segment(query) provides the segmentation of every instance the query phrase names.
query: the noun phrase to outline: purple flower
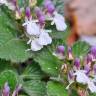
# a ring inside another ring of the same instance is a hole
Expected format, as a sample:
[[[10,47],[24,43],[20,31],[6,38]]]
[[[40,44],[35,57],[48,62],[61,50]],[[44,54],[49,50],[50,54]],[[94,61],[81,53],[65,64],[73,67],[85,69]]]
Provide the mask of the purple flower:
[[[38,18],[41,16],[42,16],[43,13],[39,7],[35,7],[35,12]]]
[[[38,18],[40,24],[42,27],[45,23],[45,16],[42,11],[41,11],[39,7],[36,7],[35,10],[35,12]]]
[[[93,69],[95,76],[96,74],[96,64],[94,64]]]
[[[91,70],[90,66],[87,64],[84,66],[84,70],[86,71],[86,75],[90,75],[89,74]]]
[[[68,81],[73,80],[74,74],[73,76],[73,71],[71,71],[73,70],[69,71],[68,76],[68,80],[70,80]]]
[[[92,55],[90,54],[88,54],[86,60],[87,60],[87,64],[93,63],[92,62]]]
[[[17,6],[17,0],[13,0],[12,2],[15,7]]]
[[[73,60],[72,50],[71,47],[68,47],[68,60]]]
[[[44,5],[48,12],[48,13],[53,14],[54,10],[55,12],[55,7],[52,2],[51,0],[45,0]]]
[[[6,82],[4,86],[4,87],[3,91],[2,96],[9,96],[10,92],[10,89],[8,83]]]
[[[76,58],[74,62],[74,66],[78,69],[80,69],[80,59],[78,58]]]
[[[62,53],[63,55],[65,51],[65,47],[62,45],[61,45],[57,47],[57,53]]]
[[[96,59],[96,46],[91,47],[91,51],[90,49],[92,56],[93,54],[93,59]]]
[[[26,16],[29,20],[31,16],[31,11],[29,6],[28,8],[27,6],[26,10],[25,14],[26,12]]]

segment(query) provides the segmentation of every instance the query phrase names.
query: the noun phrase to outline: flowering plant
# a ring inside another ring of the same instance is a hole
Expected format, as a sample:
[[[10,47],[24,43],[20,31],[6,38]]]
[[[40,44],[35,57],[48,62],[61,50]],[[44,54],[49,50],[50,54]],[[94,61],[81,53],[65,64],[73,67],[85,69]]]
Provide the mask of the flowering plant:
[[[57,2],[49,0],[0,0],[0,90],[1,90],[0,94],[3,96],[87,96],[91,95],[94,96],[94,95],[96,91],[96,84],[95,86],[96,80],[96,66],[95,62],[96,56],[96,47],[92,47],[92,49],[87,43],[80,41],[76,42],[72,47],[69,47],[66,43],[67,36],[69,35],[70,31],[70,26],[66,23],[63,15],[61,15],[62,12],[58,13],[60,12],[57,10],[59,4]],[[61,1],[57,1],[59,2],[61,7]],[[55,3],[57,4],[55,7]]]

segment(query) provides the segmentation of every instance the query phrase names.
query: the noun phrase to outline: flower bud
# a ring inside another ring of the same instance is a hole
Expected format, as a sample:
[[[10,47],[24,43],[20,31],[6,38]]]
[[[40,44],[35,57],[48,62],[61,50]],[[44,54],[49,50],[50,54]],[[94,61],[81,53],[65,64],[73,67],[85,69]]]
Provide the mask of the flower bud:
[[[39,20],[40,25],[43,26],[45,23],[45,16],[42,11],[41,11],[39,7],[36,7],[35,10],[35,12]]]
[[[67,69],[67,64],[63,64],[61,67],[61,72],[62,70],[65,74],[66,73],[68,68]]]
[[[96,64],[94,64],[93,69],[95,76],[96,74]]]
[[[68,60],[73,60],[72,50],[71,47],[68,47]]]
[[[62,45],[61,45],[57,47],[57,52],[60,53],[64,54],[65,50],[65,47]]]
[[[10,89],[8,83],[6,82],[4,86],[4,87],[3,91],[2,96],[9,96],[10,92]]]
[[[45,0],[44,5],[48,12],[48,13],[53,14],[54,10],[55,12],[55,7],[52,2],[51,0]]]
[[[95,60],[96,62],[96,46],[91,47],[91,50],[90,50],[93,57],[92,60],[93,62]]]
[[[69,71],[68,76],[69,83],[72,79],[73,81],[74,74],[73,76],[73,71],[71,71],[73,70]]]
[[[91,70],[90,65],[86,64],[84,67],[85,72],[86,70],[86,75],[90,75],[89,74]]]
[[[80,59],[78,58],[76,58],[74,62],[74,67],[75,65],[76,69],[80,69]]]
[[[13,0],[12,2],[15,7],[17,6],[17,0]]]
[[[92,55],[90,54],[88,54],[86,60],[88,62],[85,62],[89,65],[91,65],[92,61]]]
[[[30,19],[31,15],[31,11],[29,6],[28,8],[27,6],[26,11],[25,13],[27,18]]]

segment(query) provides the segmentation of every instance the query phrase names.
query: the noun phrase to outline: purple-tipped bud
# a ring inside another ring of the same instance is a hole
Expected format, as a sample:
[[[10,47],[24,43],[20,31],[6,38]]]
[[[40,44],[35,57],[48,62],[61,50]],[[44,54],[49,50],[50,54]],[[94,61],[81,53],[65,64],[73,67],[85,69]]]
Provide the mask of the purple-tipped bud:
[[[96,64],[94,64],[93,69],[95,76],[96,74]]]
[[[12,95],[13,96],[17,96],[17,95],[21,89],[22,85],[20,84],[21,85],[17,86]]]
[[[73,79],[74,75],[73,76],[73,71],[71,71],[73,70],[69,71],[68,75],[68,79],[69,81]]]
[[[35,10],[35,12],[39,20],[40,25],[43,26],[45,23],[45,16],[42,11],[41,11],[39,7],[36,7]]]
[[[42,16],[43,13],[39,7],[35,7],[35,12],[38,18],[41,16]]]
[[[54,10],[55,12],[55,7],[52,2],[51,0],[45,0],[44,5],[48,12],[48,13],[53,14]]]
[[[92,55],[90,54],[88,54],[86,60],[87,58],[87,64],[91,64],[92,62]]]
[[[80,59],[78,58],[76,58],[74,62],[74,66],[78,69],[80,69]]]
[[[73,60],[72,50],[71,47],[68,47],[68,60]]]
[[[29,6],[28,8],[27,6],[26,10],[25,14],[26,12],[26,16],[29,20],[31,16],[31,11]]]
[[[43,26],[45,23],[45,16],[43,15],[38,18],[39,20],[40,25]]]
[[[84,70],[86,71],[86,75],[90,75],[89,74],[91,70],[90,66],[87,64],[84,66]]]
[[[91,47],[91,51],[90,49],[92,56],[93,54],[94,59],[96,59],[96,46]]]
[[[4,87],[3,91],[2,96],[9,96],[10,94],[10,89],[8,83],[6,82],[4,86]]]
[[[62,53],[63,55],[65,51],[65,47],[62,45],[61,45],[57,47],[57,53]]]
[[[15,7],[17,6],[17,0],[13,0],[12,2]]]

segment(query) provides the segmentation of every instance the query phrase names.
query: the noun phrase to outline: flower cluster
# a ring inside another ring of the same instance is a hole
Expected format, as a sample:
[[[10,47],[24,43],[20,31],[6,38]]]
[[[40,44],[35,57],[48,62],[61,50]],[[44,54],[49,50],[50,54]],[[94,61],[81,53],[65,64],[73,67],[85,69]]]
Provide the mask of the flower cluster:
[[[6,82],[3,89],[2,94],[2,96],[10,96],[11,92],[10,94],[10,88],[7,82]],[[12,94],[12,96],[17,96],[19,92],[21,89],[22,85],[20,85],[16,87]]]
[[[28,50],[36,51],[40,50],[44,47],[42,46],[45,46],[52,43],[52,39],[50,35],[48,34],[53,31],[52,30],[51,28],[50,30],[45,28],[46,22],[46,21],[50,21],[52,23],[49,25],[54,25],[54,24],[56,25],[56,29],[59,31],[63,31],[64,32],[67,26],[66,26],[65,22],[64,17],[57,12],[54,5],[51,0],[45,0],[44,3],[44,11],[42,11],[39,7],[35,6],[34,7],[32,6],[33,0],[29,0],[30,5],[29,3],[28,7],[24,8],[23,7],[23,12],[21,7],[20,9],[17,3],[17,0],[13,0],[9,2],[10,1],[5,0],[1,0],[0,3],[1,4],[6,4],[4,5],[8,6],[8,8],[15,11],[16,19],[22,19],[22,15],[24,11],[24,9],[26,9],[25,12],[25,23],[23,23],[23,27],[26,29],[26,33],[25,31],[27,37],[29,38],[29,41],[26,43],[31,45],[31,48],[26,51],[30,51]],[[31,9],[34,9],[34,13],[35,16],[32,16],[31,11]],[[36,0],[34,1],[35,2]]]
[[[69,89],[70,85],[74,83],[83,84],[84,86],[88,86],[85,88],[88,89],[93,93],[96,92],[96,84],[95,86],[96,82],[96,63],[95,65],[96,59],[96,46],[91,47],[90,52],[86,55],[88,56],[86,56],[82,59],[78,58],[74,58],[72,51],[72,50],[69,46],[68,48],[67,57],[65,54],[65,50],[64,46],[60,45],[61,46],[58,46],[56,51],[55,54],[52,54],[58,57],[59,59],[64,60],[64,64],[61,68],[61,70],[65,70],[64,69],[66,65],[66,68],[68,76],[68,80],[69,84],[66,88],[67,89]],[[69,60],[70,62],[71,60],[71,64],[69,65],[67,64]]]
[[[53,31],[51,30],[49,30],[45,28],[45,24],[47,20],[51,21],[51,22],[50,26],[51,25],[55,24],[56,25],[56,29],[59,31],[64,31],[66,28],[67,27],[65,23],[64,17],[58,13],[57,12],[55,8],[55,7],[51,1],[52,0],[45,0],[44,5],[44,9],[48,10],[46,11],[48,12],[44,12],[38,7],[36,5],[34,9],[36,17],[35,20],[31,14],[31,10],[30,7],[27,7],[26,10],[25,23],[22,25],[25,27],[26,31],[26,35],[29,39],[29,42],[28,40],[27,44],[31,44],[31,49],[28,49],[29,52],[29,50],[36,51],[37,51],[43,48],[43,46],[45,46],[52,43],[52,39],[50,35],[48,34]]]

